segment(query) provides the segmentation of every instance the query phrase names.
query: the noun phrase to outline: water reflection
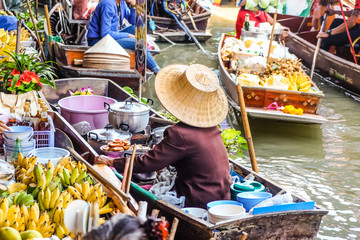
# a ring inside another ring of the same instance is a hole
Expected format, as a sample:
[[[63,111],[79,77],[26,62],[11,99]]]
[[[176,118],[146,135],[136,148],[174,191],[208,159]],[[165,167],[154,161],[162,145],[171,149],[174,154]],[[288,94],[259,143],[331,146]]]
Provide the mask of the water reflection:
[[[360,239],[360,187],[359,183],[360,175],[360,103],[348,95],[319,79],[314,79],[319,88],[326,94],[319,112],[329,120],[325,125],[311,125],[291,124],[260,120],[251,120],[250,123],[260,172],[271,179],[284,186],[289,190],[307,199],[315,200],[317,204],[329,210],[329,215],[325,217],[321,226],[318,237],[320,239]],[[214,54],[203,54],[194,44],[170,46],[166,43],[159,46],[164,50],[156,59],[160,66],[178,63],[188,64],[201,63],[215,70],[219,67],[216,56],[217,46],[221,33],[234,31],[234,25],[238,9],[234,9],[235,15],[233,22],[216,17],[211,18],[210,27],[214,37],[202,45],[205,49]],[[154,79],[152,78],[144,86],[144,96],[156,99],[156,95],[153,86]],[[242,130],[241,124],[231,110],[227,120],[237,128]],[[243,164],[250,167],[250,162],[248,158],[238,160]],[[156,101],[156,109],[162,109],[160,102]]]

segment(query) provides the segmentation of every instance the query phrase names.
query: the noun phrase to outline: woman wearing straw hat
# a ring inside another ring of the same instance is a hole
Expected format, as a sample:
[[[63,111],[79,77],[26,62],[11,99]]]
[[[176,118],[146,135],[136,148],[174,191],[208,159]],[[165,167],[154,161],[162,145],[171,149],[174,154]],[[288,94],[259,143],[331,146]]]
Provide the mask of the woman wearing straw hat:
[[[228,111],[228,104],[226,96],[223,90],[219,85],[219,81],[216,75],[207,67],[199,64],[195,64],[190,66],[177,64],[179,65],[170,65],[160,70],[155,80],[155,91],[163,107],[181,121],[165,130],[163,140],[151,150],[144,155],[135,158],[134,167],[134,172],[142,173],[160,170],[170,165],[174,165],[177,171],[175,186],[178,196],[185,196],[185,206],[206,208],[206,204],[211,201],[230,199],[230,186],[231,182],[227,152],[223,143],[220,130],[217,125],[225,119]],[[122,173],[125,163],[125,158],[112,159],[104,156],[98,156],[94,162],[113,166]]]
[[[135,50],[135,25],[135,6],[136,0],[101,0],[97,6],[92,16],[88,26],[88,31],[87,35],[88,45],[91,46],[95,45],[95,44],[108,34],[116,40],[122,47],[126,49]],[[161,69],[159,67],[149,51],[147,49],[147,68],[151,70],[155,75]],[[125,18],[132,26],[127,27],[123,28]],[[126,5],[130,4],[130,8]]]

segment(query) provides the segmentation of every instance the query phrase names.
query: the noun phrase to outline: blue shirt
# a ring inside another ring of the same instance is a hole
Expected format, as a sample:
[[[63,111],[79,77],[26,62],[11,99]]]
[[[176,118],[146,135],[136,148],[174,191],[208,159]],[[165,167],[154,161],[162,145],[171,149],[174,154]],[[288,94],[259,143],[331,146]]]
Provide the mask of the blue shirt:
[[[118,7],[115,0],[101,0],[97,6],[91,18],[90,22],[88,26],[88,31],[87,38],[102,38],[109,34],[115,39],[125,38],[129,38],[129,33],[124,33],[118,32],[119,28],[119,9],[120,11],[120,27],[125,19],[131,24],[135,24],[135,8],[129,8],[124,0],[120,1],[120,6]]]
[[[0,18],[0,28],[2,28],[6,31],[16,30],[17,28],[17,24],[18,20],[17,18],[13,16],[1,15]]]

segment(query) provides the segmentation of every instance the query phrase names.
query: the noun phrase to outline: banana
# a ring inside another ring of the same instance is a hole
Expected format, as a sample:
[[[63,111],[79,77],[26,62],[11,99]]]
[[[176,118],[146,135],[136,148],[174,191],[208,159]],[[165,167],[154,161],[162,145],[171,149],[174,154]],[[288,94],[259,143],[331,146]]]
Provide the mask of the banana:
[[[23,203],[22,202],[22,201],[25,197],[27,195],[26,191],[22,191],[16,199],[15,201],[14,199],[14,203],[17,204]]]
[[[63,207],[65,208],[69,205],[70,201],[71,203],[73,199],[70,199],[68,200],[63,203]]]
[[[87,176],[87,172],[86,171],[82,171],[76,179],[75,182],[77,183],[81,183],[86,176]]]
[[[97,194],[99,197],[102,196],[103,192],[102,190],[102,186],[100,185],[99,185],[96,190],[97,192]]]
[[[25,191],[25,196],[20,200],[18,200],[18,204],[22,204],[33,200],[33,196],[30,194],[26,194],[25,190],[24,193]]]
[[[33,173],[35,166],[33,165],[26,170],[26,175],[29,176],[33,176]]]
[[[49,208],[52,209],[54,208],[56,202],[60,195],[60,192],[59,187],[56,187],[54,191],[52,192],[51,196],[50,205],[49,203]]]
[[[23,223],[19,224],[19,228],[18,229],[19,233],[24,232],[26,227],[25,222],[21,222]]]
[[[44,202],[44,191],[45,190],[41,189],[38,195],[38,200],[41,212],[42,211],[46,210],[45,209]]]
[[[65,234],[65,232],[63,228],[59,225],[57,225],[56,228],[56,234],[60,239],[64,238]]]
[[[47,221],[43,222],[41,224],[37,224],[36,231],[37,231],[41,234],[43,235],[46,230],[47,230],[48,226],[49,225]]]
[[[48,186],[51,181],[53,177],[53,170],[50,168],[49,170],[48,168],[45,174],[45,177],[46,181],[45,185]]]
[[[19,226],[18,222],[14,221],[15,222],[11,225],[9,226],[11,227],[17,230],[18,230]]]
[[[79,199],[81,200],[82,198],[81,199],[81,194],[72,186],[68,186],[67,190],[71,193],[74,198]]]
[[[16,220],[17,216],[19,213],[19,207],[17,205],[13,205],[9,208],[6,219],[11,223],[14,223]]]
[[[82,166],[80,161],[77,161],[77,164],[76,164],[79,171],[80,174],[83,170],[82,167]]]
[[[12,184],[8,186],[7,185],[8,191],[10,194],[13,193],[25,190],[27,189],[27,185],[23,183],[17,182]]]
[[[33,197],[36,198],[37,198],[39,191],[40,193],[41,187],[36,187],[32,193]]]
[[[55,230],[55,225],[53,222],[47,229],[45,233],[41,235],[45,238],[50,238],[53,234]]]
[[[36,230],[36,224],[34,220],[35,219],[30,219],[30,220],[27,225],[26,228],[28,230]]]
[[[53,164],[49,158],[49,160],[47,164],[47,168],[48,170],[51,169],[54,171],[54,167]]]
[[[99,201],[99,208],[102,208],[105,204],[107,200],[107,197],[105,193],[103,193],[101,197],[99,199],[100,203]]]
[[[44,192],[44,206],[45,210],[48,210],[50,208],[51,192],[49,188],[47,186]]]
[[[38,204],[35,204],[31,206],[29,210],[29,220],[31,220],[35,221],[35,223],[37,222],[40,216],[40,210]]]
[[[2,210],[0,208],[0,223],[1,223],[5,220],[6,216],[4,215]]]
[[[41,225],[45,222],[48,222],[50,219],[48,213],[45,211],[44,211],[39,218],[39,219],[36,223],[37,225]]]
[[[23,166],[23,161],[24,157],[22,153],[19,151],[17,155],[18,164],[21,166]]]
[[[53,221],[57,224],[58,224],[62,221],[61,220],[62,215],[61,217],[62,208],[58,207],[56,207],[56,208],[53,215]]]
[[[16,192],[8,196],[13,198],[12,199],[12,200],[15,205],[17,202],[17,200],[21,193],[20,192]]]
[[[71,174],[70,183],[71,185],[75,185],[74,184],[79,175],[79,170],[76,166],[75,169],[74,167]]]
[[[37,187],[40,187],[45,188],[46,184],[46,177],[44,173],[42,173],[39,177],[38,181],[37,182]]]
[[[112,208],[101,208],[103,209],[99,209],[99,214],[101,215],[102,214],[106,214],[111,212],[115,210]]]
[[[63,175],[66,185],[66,186],[70,185],[70,179],[71,177],[68,171],[68,169],[67,171],[64,167],[63,171]]]
[[[83,181],[81,184],[82,194],[83,199],[86,200],[88,199],[90,191],[90,186],[88,182],[87,181]]]
[[[68,229],[66,227],[63,221],[62,221],[60,225],[61,225],[61,226],[64,230],[65,235],[69,235],[70,233]]]
[[[2,198],[0,206],[0,208],[2,211],[4,215],[5,218],[7,215],[8,210],[9,206],[9,202],[7,198]]]
[[[64,201],[62,196],[60,196],[57,200],[54,206],[54,208],[59,207],[63,207],[64,205]]]
[[[80,184],[76,183],[75,182],[74,186],[76,190],[80,193],[82,193],[82,188]],[[82,198],[83,200],[83,197]]]
[[[25,223],[27,223],[29,219],[29,212],[27,208],[23,203],[20,208],[20,211],[23,216],[24,222]]]
[[[34,167],[33,174],[34,172],[35,182],[38,183],[40,177],[43,173],[43,171],[41,167],[39,166],[41,165],[35,165]]]
[[[103,225],[101,224],[105,223],[106,219],[105,221],[105,218],[99,218],[98,221],[98,225]]]
[[[37,157],[32,157],[34,158],[30,158],[29,161],[32,165],[35,165],[37,162]]]
[[[90,195],[89,199],[86,201],[90,202],[94,202],[99,200],[99,198],[96,192],[94,194]]]

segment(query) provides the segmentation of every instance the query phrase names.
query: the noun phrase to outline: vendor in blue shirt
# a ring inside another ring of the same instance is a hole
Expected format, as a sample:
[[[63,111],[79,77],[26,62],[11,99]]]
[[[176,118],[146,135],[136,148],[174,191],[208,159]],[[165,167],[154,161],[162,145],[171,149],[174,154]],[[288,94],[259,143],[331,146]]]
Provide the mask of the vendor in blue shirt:
[[[101,0],[97,6],[91,18],[88,28],[88,32],[87,37],[89,46],[92,46],[108,34],[114,38],[123,48],[128,49],[135,50],[135,6],[136,0]],[[147,68],[156,74],[160,69],[148,49],[147,52]],[[125,18],[132,26],[122,29],[124,22]],[[127,5],[127,2],[131,5],[130,9]]]

